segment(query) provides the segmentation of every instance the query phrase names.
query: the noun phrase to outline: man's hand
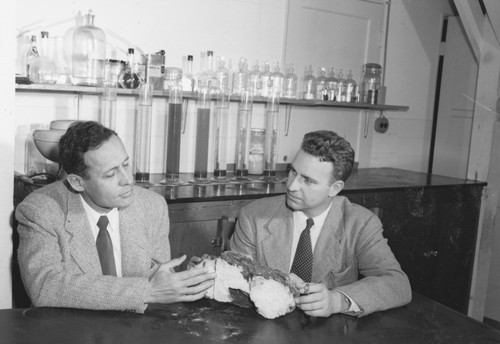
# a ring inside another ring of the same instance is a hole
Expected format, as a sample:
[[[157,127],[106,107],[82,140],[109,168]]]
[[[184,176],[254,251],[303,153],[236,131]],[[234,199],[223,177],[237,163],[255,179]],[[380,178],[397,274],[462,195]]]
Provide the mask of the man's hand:
[[[317,317],[327,317],[334,313],[338,313],[342,311],[342,294],[336,290],[329,290],[323,283],[305,283],[298,277],[291,273],[290,277],[300,291],[301,295],[295,299],[298,308],[304,311],[307,315]]]
[[[190,301],[194,301],[200,299],[205,295],[207,290],[214,285],[215,273],[209,273],[206,268],[195,268],[175,273],[174,268],[182,264],[186,258],[185,254],[184,256],[172,260],[159,266],[157,270],[150,279],[151,293],[145,302],[148,303],[169,303]]]

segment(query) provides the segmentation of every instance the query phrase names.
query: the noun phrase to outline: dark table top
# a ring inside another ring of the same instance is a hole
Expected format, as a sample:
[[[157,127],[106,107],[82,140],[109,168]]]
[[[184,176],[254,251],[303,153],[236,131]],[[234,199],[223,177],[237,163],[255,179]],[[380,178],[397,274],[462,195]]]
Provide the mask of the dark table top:
[[[277,171],[277,182],[271,183],[267,182],[258,176],[250,176],[248,181],[238,181],[232,180],[222,183],[198,184],[188,181],[193,181],[193,174],[181,174],[180,178],[184,183],[177,186],[168,186],[162,183],[163,175],[154,173],[151,177],[152,185],[144,185],[152,190],[165,196],[166,200],[170,203],[192,202],[259,198],[263,196],[268,196],[286,193],[286,171]],[[429,188],[467,186],[471,185],[478,186],[486,186],[485,182],[454,178],[393,168],[366,168],[354,170],[348,179],[342,193],[347,194],[366,192],[377,192],[418,187]]]
[[[254,343],[258,344],[305,343],[315,344],[328,343],[382,343],[386,344],[431,343],[500,343],[500,332],[484,324],[415,293],[412,303],[406,306],[369,315],[360,319],[345,315],[334,315],[327,318],[310,318],[298,309],[285,316],[271,320],[261,317],[253,309],[246,309],[205,299],[191,303],[180,303],[168,305],[151,305],[145,315],[122,312],[81,310],[57,308],[41,308],[0,310],[0,343],[16,344],[21,343],[53,344],[64,343],[78,344],[103,343],[152,343]]]

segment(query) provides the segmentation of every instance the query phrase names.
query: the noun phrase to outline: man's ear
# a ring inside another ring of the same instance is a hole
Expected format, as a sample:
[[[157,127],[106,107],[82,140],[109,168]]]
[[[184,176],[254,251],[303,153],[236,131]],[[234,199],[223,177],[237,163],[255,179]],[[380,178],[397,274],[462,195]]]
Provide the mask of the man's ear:
[[[344,187],[344,182],[340,180],[336,180],[330,187],[329,193],[329,197],[333,197],[337,195]]]
[[[67,179],[68,182],[73,189],[78,192],[82,192],[84,190],[85,186],[85,182],[81,176],[74,174],[69,174],[66,179]]]

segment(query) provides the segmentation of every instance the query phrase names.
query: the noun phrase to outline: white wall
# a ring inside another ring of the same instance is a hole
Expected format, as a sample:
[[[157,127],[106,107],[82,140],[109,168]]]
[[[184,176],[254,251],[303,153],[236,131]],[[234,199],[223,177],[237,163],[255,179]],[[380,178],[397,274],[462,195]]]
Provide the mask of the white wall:
[[[12,303],[11,292],[11,268],[12,244],[12,230],[10,222],[13,206],[13,174],[12,169],[13,163],[14,141],[14,130],[15,126],[14,119],[14,81],[12,73],[14,69],[14,51],[10,49],[3,49],[0,59],[0,77],[3,81],[0,85],[0,116],[1,120],[0,139],[0,155],[2,159],[0,166],[0,280],[0,309],[6,308],[10,308]],[[14,22],[15,2],[9,2],[2,5],[2,9],[0,12],[0,21],[2,24],[2,29],[0,32],[0,46],[5,47],[15,47]]]

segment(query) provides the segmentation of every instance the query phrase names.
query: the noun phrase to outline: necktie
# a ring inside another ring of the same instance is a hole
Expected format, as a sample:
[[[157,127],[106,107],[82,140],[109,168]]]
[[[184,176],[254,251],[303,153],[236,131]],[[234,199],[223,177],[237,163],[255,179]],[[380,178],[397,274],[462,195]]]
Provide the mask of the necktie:
[[[109,275],[116,276],[116,269],[111,238],[107,230],[108,220],[107,216],[101,216],[98,221],[97,226],[99,227],[99,231],[96,242],[97,249],[101,265],[103,275]]]
[[[310,235],[310,229],[314,224],[314,220],[308,217],[306,227],[302,232],[300,236],[297,248],[291,270],[291,273],[294,273],[298,276],[305,282],[311,282],[312,272],[313,255],[311,242]]]

